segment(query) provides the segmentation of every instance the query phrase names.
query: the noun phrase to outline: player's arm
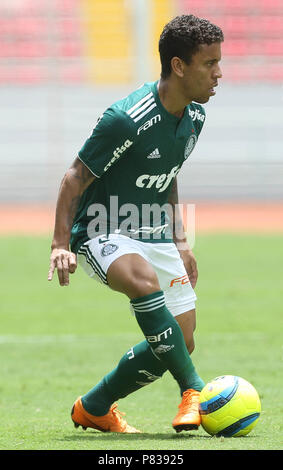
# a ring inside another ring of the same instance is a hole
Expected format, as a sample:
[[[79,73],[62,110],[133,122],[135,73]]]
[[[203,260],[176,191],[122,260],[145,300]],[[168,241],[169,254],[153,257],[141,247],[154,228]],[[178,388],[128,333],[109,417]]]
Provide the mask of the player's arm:
[[[197,281],[198,275],[197,265],[196,260],[192,251],[189,246],[184,228],[182,215],[180,211],[179,204],[177,177],[173,181],[169,197],[168,202],[172,207],[172,213],[173,219],[171,222],[172,224],[173,238],[181,257],[183,261],[191,283],[193,288],[195,287]]]
[[[48,280],[52,280],[55,269],[57,269],[58,278],[61,286],[65,286],[69,284],[69,273],[74,273],[77,266],[76,255],[69,250],[70,235],[73,222],[82,194],[90,184],[94,181],[95,177],[79,158],[76,158],[72,165],[65,174],[61,183],[57,200],[55,222],[53,238],[51,248],[50,267],[48,275]]]

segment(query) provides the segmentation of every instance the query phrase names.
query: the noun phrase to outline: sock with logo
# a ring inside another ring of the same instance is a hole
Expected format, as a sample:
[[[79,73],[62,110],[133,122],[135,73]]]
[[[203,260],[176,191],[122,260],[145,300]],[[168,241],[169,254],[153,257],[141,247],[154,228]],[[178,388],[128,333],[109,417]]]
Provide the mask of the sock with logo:
[[[162,376],[167,369],[165,365],[154,355],[147,341],[144,340],[130,349],[121,359],[117,367],[103,378],[98,384],[82,397],[82,403],[86,411],[96,416],[102,416],[106,414],[113,403],[119,399],[123,398],[146,385],[150,384]]]
[[[83,406],[88,412],[96,416],[101,416],[106,414],[113,403],[161,377],[168,368],[179,384],[181,394],[189,388],[201,390],[204,384],[196,372],[186,347],[182,332],[177,322],[165,306],[165,300],[162,291],[131,301],[139,324],[148,340],[143,341],[132,348],[123,356],[115,369],[109,373],[94,387],[82,397]]]
[[[179,385],[181,394],[186,390],[191,388],[200,391],[204,388],[204,383],[197,373],[187,349],[182,331],[178,323],[166,307],[164,294],[161,290],[156,292],[130,301],[134,309],[137,321],[144,334],[146,339],[155,355],[171,373]]]

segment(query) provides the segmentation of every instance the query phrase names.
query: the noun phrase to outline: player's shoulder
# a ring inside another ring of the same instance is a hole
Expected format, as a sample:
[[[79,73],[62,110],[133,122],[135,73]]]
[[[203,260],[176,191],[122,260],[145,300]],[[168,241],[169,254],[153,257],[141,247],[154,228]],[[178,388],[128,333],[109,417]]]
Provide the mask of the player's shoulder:
[[[146,83],[123,98],[118,100],[105,110],[99,119],[100,126],[115,127],[125,131],[127,128],[130,133],[135,131],[139,121],[155,107],[157,106],[153,91],[153,83]]]
[[[158,105],[155,100],[154,91],[154,82],[145,83],[141,86],[122,99],[113,104],[112,108],[118,113],[133,126],[135,127],[140,120],[151,112],[152,109]]]
[[[133,111],[137,110],[140,104],[141,105],[148,101],[146,100],[154,99],[153,94],[153,83],[144,83],[143,85],[133,91],[125,97],[115,102],[113,106],[115,109],[123,111],[129,116],[133,113]]]

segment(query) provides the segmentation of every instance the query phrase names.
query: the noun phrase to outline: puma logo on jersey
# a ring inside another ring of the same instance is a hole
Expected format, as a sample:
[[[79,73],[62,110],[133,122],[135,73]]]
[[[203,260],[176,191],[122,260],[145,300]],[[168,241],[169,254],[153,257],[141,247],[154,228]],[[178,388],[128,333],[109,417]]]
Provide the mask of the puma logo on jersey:
[[[161,121],[161,115],[159,114],[154,116],[149,120],[147,121],[141,126],[140,126],[137,132],[137,136],[138,135],[143,131],[145,131],[158,122]]]
[[[200,122],[204,122],[205,118],[205,115],[200,113],[198,109],[197,108],[194,112],[194,110],[189,109],[189,114],[193,121],[197,120],[195,119],[202,121]]]
[[[136,186],[140,188],[151,189],[154,185],[158,191],[158,192],[162,192],[165,191],[170,184],[172,180],[176,177],[180,170],[179,165],[177,165],[171,169],[170,173],[168,174],[163,173],[163,174],[154,175],[144,174],[138,177],[136,181]]]

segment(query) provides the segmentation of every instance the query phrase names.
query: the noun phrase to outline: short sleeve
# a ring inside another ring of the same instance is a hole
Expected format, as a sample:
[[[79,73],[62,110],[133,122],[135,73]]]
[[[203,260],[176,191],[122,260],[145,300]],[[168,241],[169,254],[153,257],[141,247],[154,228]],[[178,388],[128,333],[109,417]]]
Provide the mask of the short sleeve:
[[[111,108],[108,108],[105,112],[99,119],[90,137],[88,138],[78,154],[80,159],[90,170],[95,176],[100,177],[114,165],[120,158],[125,157],[129,149],[134,143],[131,125],[127,115],[122,111]]]

